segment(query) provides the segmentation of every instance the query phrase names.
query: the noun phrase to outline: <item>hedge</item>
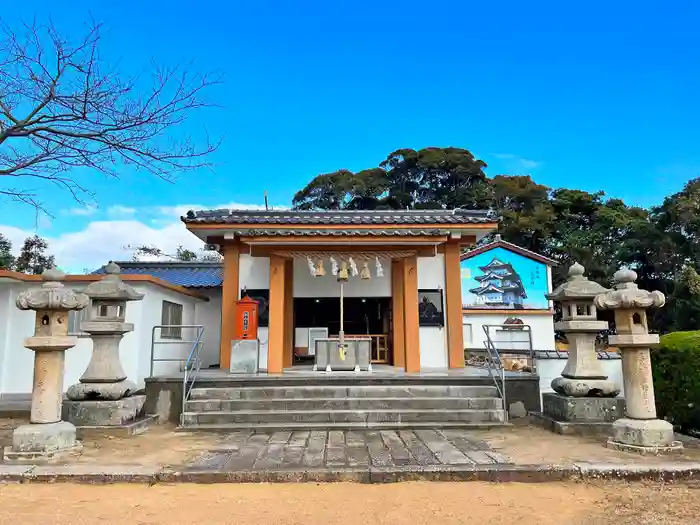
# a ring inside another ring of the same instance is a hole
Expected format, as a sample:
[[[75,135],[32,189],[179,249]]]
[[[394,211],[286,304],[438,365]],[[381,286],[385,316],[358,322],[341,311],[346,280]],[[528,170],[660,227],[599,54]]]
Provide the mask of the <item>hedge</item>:
[[[687,331],[670,333],[661,337],[660,346],[652,350],[651,356],[657,409],[659,417],[667,419],[682,431],[700,431],[700,331]]]

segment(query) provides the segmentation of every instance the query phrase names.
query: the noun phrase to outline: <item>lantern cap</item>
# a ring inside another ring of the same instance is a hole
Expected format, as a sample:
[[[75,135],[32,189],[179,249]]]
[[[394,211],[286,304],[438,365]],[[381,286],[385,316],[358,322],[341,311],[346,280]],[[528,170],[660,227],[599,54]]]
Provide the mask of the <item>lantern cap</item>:
[[[596,296],[595,301],[595,305],[600,309],[636,309],[654,307],[662,307],[665,303],[665,298],[664,294],[658,291],[654,291],[650,292],[639,288],[636,283],[637,273],[630,269],[620,269],[614,275],[615,284],[614,289],[603,294]]]
[[[106,276],[100,280],[92,283],[86,288],[85,293],[92,299],[133,301],[143,299],[144,294],[136,291],[133,287],[128,284],[123,282],[120,276],[120,267],[111,260],[104,268]]]
[[[584,276],[585,268],[580,264],[576,262],[568,269],[568,274],[567,281],[560,285],[551,293],[546,295],[547,299],[557,301],[571,301],[579,299],[592,299],[598,295],[610,291],[598,283],[590,280]]]
[[[88,295],[66,288],[60,281],[65,278],[65,273],[54,267],[44,271],[41,275],[43,281],[42,287],[20,293],[16,300],[16,306],[22,310],[54,310],[59,311],[80,310],[86,307],[89,303]]]

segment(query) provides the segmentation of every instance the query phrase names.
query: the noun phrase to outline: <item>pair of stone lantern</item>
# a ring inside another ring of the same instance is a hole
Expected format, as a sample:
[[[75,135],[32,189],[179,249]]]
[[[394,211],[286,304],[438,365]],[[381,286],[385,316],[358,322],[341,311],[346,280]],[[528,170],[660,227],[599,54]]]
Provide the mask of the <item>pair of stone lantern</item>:
[[[141,421],[145,395],[133,395],[137,385],[128,380],[120,361],[119,346],[124,334],[134,330],[133,324],[125,322],[127,302],[142,300],[144,295],[122,281],[119,274],[121,269],[115,263],[111,262],[105,267],[106,277],[89,285],[84,292],[91,299],[88,320],[81,323],[81,330],[89,334],[93,344],[93,350],[89,364],[78,383],[69,387],[66,394],[68,398],[63,407],[65,419],[83,429],[91,429],[108,430],[112,428],[123,428],[130,429]]]
[[[624,399],[617,397],[621,391],[605,374],[598,360],[595,345],[598,333],[608,328],[607,322],[598,321],[594,297],[609,290],[586,278],[584,267],[576,263],[569,268],[567,280],[546,297],[561,304],[562,320],[553,325],[555,329],[564,333],[569,343],[567,363],[560,376],[552,381],[551,386],[555,393],[542,394],[543,411],[538,418],[546,426],[556,432],[564,434],[587,434],[608,433],[613,421],[624,415]]]
[[[61,421],[65,351],[77,345],[77,338],[68,334],[68,315],[70,311],[84,309],[89,303],[89,296],[66,289],[60,281],[66,276],[55,268],[43,272],[42,277],[45,282],[40,288],[21,293],[16,300],[16,305],[20,310],[35,310],[35,335],[24,339],[24,347],[34,351],[34,370],[30,420],[30,424],[18,427],[13,431],[12,444],[4,449],[5,461],[28,461],[40,459],[50,459],[60,454],[80,450],[80,442],[76,440],[76,428],[72,423]]]

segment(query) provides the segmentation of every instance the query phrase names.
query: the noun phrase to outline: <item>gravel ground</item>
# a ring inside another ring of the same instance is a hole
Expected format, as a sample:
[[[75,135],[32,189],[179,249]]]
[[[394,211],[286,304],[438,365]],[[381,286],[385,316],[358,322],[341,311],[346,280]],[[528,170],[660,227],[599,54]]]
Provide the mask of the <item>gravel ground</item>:
[[[697,524],[700,513],[700,489],[687,485],[655,485],[612,483],[592,484],[574,483],[526,484],[447,483],[416,482],[384,485],[338,484],[290,484],[286,485],[250,484],[148,486],[130,485],[98,486],[64,484],[48,485],[6,485],[0,487],[0,524],[45,525],[77,525],[101,523],[138,525],[243,524],[363,525],[380,524],[504,524],[543,525],[578,524],[655,525]]]

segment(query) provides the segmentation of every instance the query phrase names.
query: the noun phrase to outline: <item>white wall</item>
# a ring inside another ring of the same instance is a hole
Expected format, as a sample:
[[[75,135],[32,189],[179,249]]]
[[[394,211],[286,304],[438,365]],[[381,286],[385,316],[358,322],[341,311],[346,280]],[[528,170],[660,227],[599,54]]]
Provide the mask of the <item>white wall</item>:
[[[208,297],[210,301],[197,301],[195,308],[195,324],[204,326],[203,343],[201,351],[202,363],[203,368],[209,367],[213,365],[218,365],[220,360],[221,321],[222,289],[220,288],[209,288],[197,289],[197,292]]]
[[[533,350],[555,350],[555,345],[553,319],[553,315],[549,313],[526,314],[515,310],[511,314],[493,313],[463,313],[463,324],[464,344],[465,348],[484,349],[484,343],[486,336],[483,330],[483,325],[496,325],[503,324],[508,317],[516,317],[523,320],[523,324],[531,326]],[[491,329],[492,337],[496,329]]]
[[[138,354],[138,374],[139,378],[149,377],[150,373],[150,353],[152,333],[152,327],[162,324],[162,304],[164,300],[183,305],[182,325],[195,325],[195,305],[202,301],[194,297],[176,292],[156,285],[148,285],[147,292],[141,304],[143,313],[139,324],[146,329],[139,330],[139,338],[142,351]],[[182,328],[182,340],[164,339],[160,337],[161,329],[156,330],[156,342],[161,344],[154,344],[154,358],[159,359],[186,359],[193,345],[190,341],[194,341],[196,337],[196,329],[190,328]],[[154,362],[153,375],[160,375],[179,372],[183,370],[183,363],[173,362]]]
[[[183,324],[195,324],[195,304],[205,304],[202,300],[149,283],[136,283],[133,288],[146,295],[142,301],[128,302],[125,322],[134,323],[135,330],[124,335],[120,345],[120,359],[127,377],[140,388],[144,386],[144,378],[150,376],[150,363],[151,331],[153,326],[161,324],[162,301],[166,300],[183,305]],[[23,340],[34,333],[35,312],[18,310],[14,304],[18,293],[40,286],[40,283],[29,283],[1,281],[0,286],[0,394],[29,394],[32,389],[34,352],[23,347]],[[75,347],[66,351],[65,360],[63,390],[78,382],[88,365],[92,352],[92,342],[89,337],[80,336]],[[190,350],[191,343],[157,346],[157,355],[182,355]],[[181,367],[178,363],[157,364],[155,372],[179,371]],[[65,283],[72,289],[82,292],[89,283]],[[193,339],[193,330],[183,329],[183,339]]]
[[[294,259],[294,272],[293,291],[294,297],[339,297],[340,286],[336,277],[332,275],[330,261],[326,258],[323,263],[327,274],[322,277],[315,277],[311,274],[306,260]],[[389,260],[382,260],[383,276],[377,278],[374,259],[369,264],[372,278],[368,280],[361,279],[359,275],[355,276],[350,276],[348,282],[344,284],[344,297],[391,297],[391,265]],[[362,261],[356,261],[358,272],[362,270]]]
[[[429,327],[421,326],[419,330],[420,344],[420,361],[421,369],[444,368],[448,366],[446,331],[445,327]],[[445,315],[444,291],[445,287],[445,263],[443,254],[438,254],[433,257],[418,257],[417,261],[418,269],[418,289],[438,289],[443,290],[443,314]]]
[[[540,377],[540,392],[552,392],[551,386],[551,381],[560,375],[566,363],[566,359],[536,359],[536,368],[537,372]],[[621,359],[599,359],[598,361],[609,380],[613,381],[621,390],[621,396],[624,396],[622,377],[622,363]]]

